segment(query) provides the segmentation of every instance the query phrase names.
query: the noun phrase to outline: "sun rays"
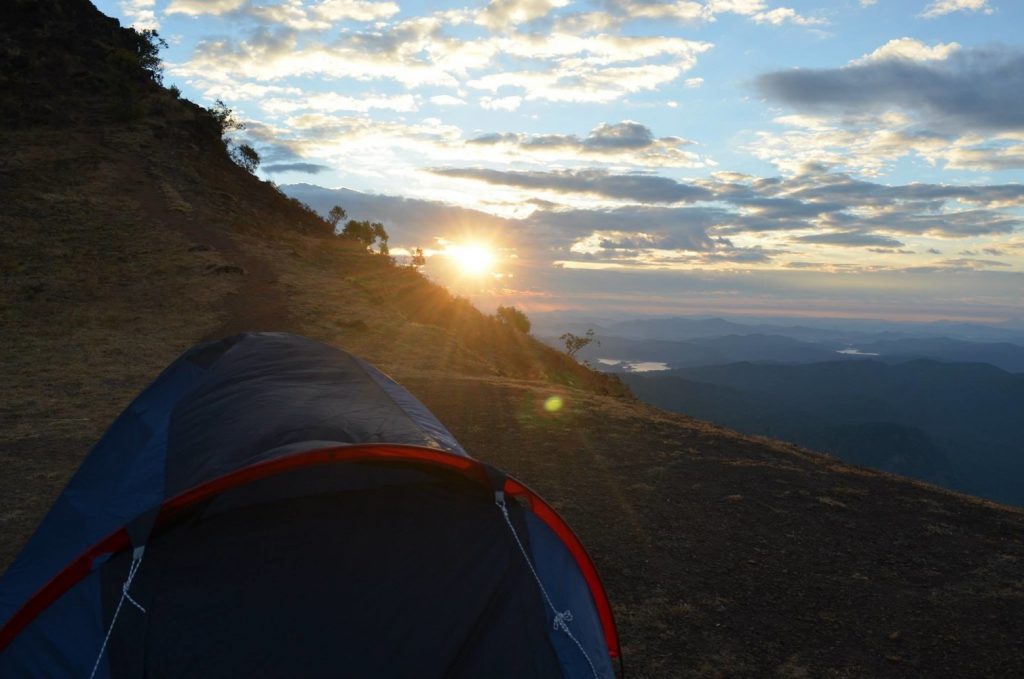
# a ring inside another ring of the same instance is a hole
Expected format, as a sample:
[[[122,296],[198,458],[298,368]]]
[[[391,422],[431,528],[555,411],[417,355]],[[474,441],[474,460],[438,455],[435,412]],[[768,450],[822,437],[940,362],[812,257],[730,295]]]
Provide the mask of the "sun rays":
[[[461,244],[449,243],[441,254],[449,259],[458,273],[463,276],[480,277],[492,273],[496,258],[494,251],[489,246],[479,243],[469,243]]]

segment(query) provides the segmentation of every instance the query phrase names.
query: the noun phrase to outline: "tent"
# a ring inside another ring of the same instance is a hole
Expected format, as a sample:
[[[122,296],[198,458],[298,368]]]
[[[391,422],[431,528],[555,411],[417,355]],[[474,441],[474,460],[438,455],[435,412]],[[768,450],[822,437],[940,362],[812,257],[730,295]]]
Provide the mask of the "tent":
[[[610,606],[592,563],[577,538],[555,511],[522,483],[470,457],[448,431],[411,394],[370,365],[335,348],[287,333],[249,333],[194,347],[173,363],[123,412],[93,448],[0,583],[0,677],[332,676],[337,677],[612,677],[619,648]]]

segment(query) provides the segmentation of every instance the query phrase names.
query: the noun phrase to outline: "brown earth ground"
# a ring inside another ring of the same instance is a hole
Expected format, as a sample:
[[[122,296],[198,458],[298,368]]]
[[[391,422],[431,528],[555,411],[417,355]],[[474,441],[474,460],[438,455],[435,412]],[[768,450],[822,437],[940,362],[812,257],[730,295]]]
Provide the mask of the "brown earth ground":
[[[617,617],[628,677],[1024,677],[1024,512],[852,466],[780,442],[751,438],[635,402],[618,385],[488,318],[409,271],[324,233],[323,222],[238,168],[191,132],[197,111],[155,91],[140,103],[151,111],[140,123],[87,118],[67,125],[0,128],[0,566],[8,565],[91,446],[121,409],[166,365],[194,342],[246,330],[289,330],[340,346],[383,367],[425,402],[474,456],[507,470],[543,494],[577,530],[604,579]],[[552,415],[540,405],[552,393],[563,397],[566,407]],[[68,31],[86,30],[78,19]]]

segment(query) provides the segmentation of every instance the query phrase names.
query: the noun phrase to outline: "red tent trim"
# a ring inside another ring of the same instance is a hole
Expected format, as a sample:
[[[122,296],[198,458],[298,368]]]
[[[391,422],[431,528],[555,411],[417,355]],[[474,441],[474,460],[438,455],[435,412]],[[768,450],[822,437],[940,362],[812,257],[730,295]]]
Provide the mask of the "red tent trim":
[[[164,524],[186,507],[232,488],[289,470],[328,463],[368,461],[381,462],[414,462],[448,469],[484,485],[491,485],[485,466],[477,460],[425,447],[385,444],[363,444],[352,446],[340,446],[302,452],[285,457],[256,463],[201,484],[165,501],[161,506],[156,525]],[[611,658],[620,657],[620,648],[611,607],[595,566],[577,536],[551,506],[525,485],[508,476],[504,485],[504,494],[524,499],[534,514],[560,538],[574,558],[586,581],[597,609]],[[23,604],[0,631],[0,651],[6,648],[20,632],[45,609],[92,571],[96,559],[126,549],[130,543],[127,531],[123,528],[112,533],[82,553]]]

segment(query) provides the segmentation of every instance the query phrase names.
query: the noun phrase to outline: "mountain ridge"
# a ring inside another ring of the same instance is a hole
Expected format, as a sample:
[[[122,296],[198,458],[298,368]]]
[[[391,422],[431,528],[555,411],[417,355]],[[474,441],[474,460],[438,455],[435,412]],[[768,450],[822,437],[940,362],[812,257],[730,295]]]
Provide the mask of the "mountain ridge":
[[[1024,474],[1024,428],[1016,414],[1024,410],[1024,377],[985,363],[947,363],[923,358],[895,364],[864,359],[801,364],[738,363],[700,366],[625,376],[627,382],[646,402],[713,420],[749,434],[771,435],[835,454],[842,459],[906,475],[1004,502],[1024,505],[1024,496],[1015,480]],[[904,436],[881,446],[871,433],[877,434],[879,425],[888,425],[891,434]],[[843,427],[863,428],[863,435],[841,437],[836,434]],[[917,450],[913,459],[907,459],[900,448],[906,444]]]

